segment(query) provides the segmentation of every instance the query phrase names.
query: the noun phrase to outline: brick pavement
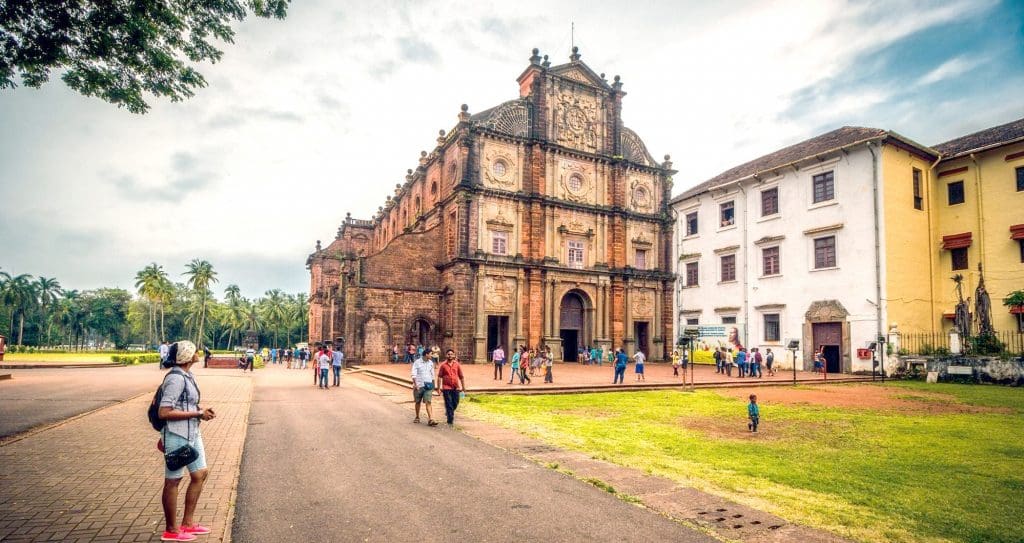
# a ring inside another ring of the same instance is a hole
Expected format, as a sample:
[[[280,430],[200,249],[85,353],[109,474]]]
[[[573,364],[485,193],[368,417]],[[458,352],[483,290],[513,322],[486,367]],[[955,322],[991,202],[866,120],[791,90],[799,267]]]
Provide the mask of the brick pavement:
[[[54,541],[89,542],[156,541],[164,528],[160,496],[163,477],[163,457],[154,447],[160,434],[153,431],[144,415],[152,393],[148,392],[131,400],[92,413],[0,447],[0,542]],[[203,405],[213,407],[218,414],[216,420],[203,424],[203,434],[210,474],[197,508],[196,521],[212,528],[213,533],[202,539],[209,542],[228,541],[240,460],[244,443],[253,388],[251,376],[198,370],[197,379],[203,394]],[[187,476],[179,493],[179,516],[183,506]],[[162,376],[154,372],[154,391]]]

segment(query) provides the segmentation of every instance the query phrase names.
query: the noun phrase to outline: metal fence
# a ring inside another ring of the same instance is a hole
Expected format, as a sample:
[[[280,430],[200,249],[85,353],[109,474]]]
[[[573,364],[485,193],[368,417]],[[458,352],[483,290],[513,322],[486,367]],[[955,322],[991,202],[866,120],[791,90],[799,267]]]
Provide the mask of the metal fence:
[[[950,338],[948,333],[913,333],[900,335],[900,351],[909,354],[922,356],[948,354],[950,350]],[[996,337],[1003,346],[1004,351],[1013,355],[1024,355],[1024,333],[1011,331],[996,332]]]

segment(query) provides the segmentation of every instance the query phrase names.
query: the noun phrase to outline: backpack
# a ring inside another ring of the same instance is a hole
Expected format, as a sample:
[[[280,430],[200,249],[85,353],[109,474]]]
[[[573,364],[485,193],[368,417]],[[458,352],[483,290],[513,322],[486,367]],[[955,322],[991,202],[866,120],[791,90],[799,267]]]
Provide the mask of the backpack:
[[[152,427],[157,431],[161,431],[166,427],[167,421],[159,417],[159,409],[162,398],[163,390],[163,385],[172,372],[168,372],[161,384],[155,392],[153,399],[147,410],[147,417]],[[187,383],[178,401],[180,403],[184,401],[187,391]],[[183,379],[186,378],[183,374]]]

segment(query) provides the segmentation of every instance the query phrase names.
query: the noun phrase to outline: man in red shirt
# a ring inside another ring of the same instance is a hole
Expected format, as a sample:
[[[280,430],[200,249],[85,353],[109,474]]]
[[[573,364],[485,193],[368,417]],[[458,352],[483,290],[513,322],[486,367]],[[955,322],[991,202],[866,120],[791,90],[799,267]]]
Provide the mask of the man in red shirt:
[[[465,381],[461,366],[457,360],[453,349],[446,350],[446,360],[439,367],[436,382],[441,382],[441,389],[445,405],[446,417],[448,426],[452,426],[454,422],[454,414],[459,402],[461,393],[465,391]]]

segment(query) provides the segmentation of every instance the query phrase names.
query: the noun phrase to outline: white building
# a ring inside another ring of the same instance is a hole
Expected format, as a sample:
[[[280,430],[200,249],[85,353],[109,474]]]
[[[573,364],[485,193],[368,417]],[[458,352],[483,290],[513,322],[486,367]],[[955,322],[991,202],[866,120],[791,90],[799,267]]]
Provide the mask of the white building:
[[[822,346],[831,372],[871,371],[871,356],[862,349],[885,332],[884,254],[883,190],[888,183],[910,183],[911,168],[889,168],[882,165],[884,150],[889,161],[899,153],[907,164],[934,158],[934,151],[891,132],[874,128],[844,127],[778,151],[729,170],[677,196],[671,203],[677,218],[674,260],[678,271],[675,323],[676,338],[686,325],[727,325],[735,323],[743,346],[774,350],[779,367],[791,367],[791,357],[785,349],[788,339],[800,340],[797,365],[808,370],[814,349]]]

